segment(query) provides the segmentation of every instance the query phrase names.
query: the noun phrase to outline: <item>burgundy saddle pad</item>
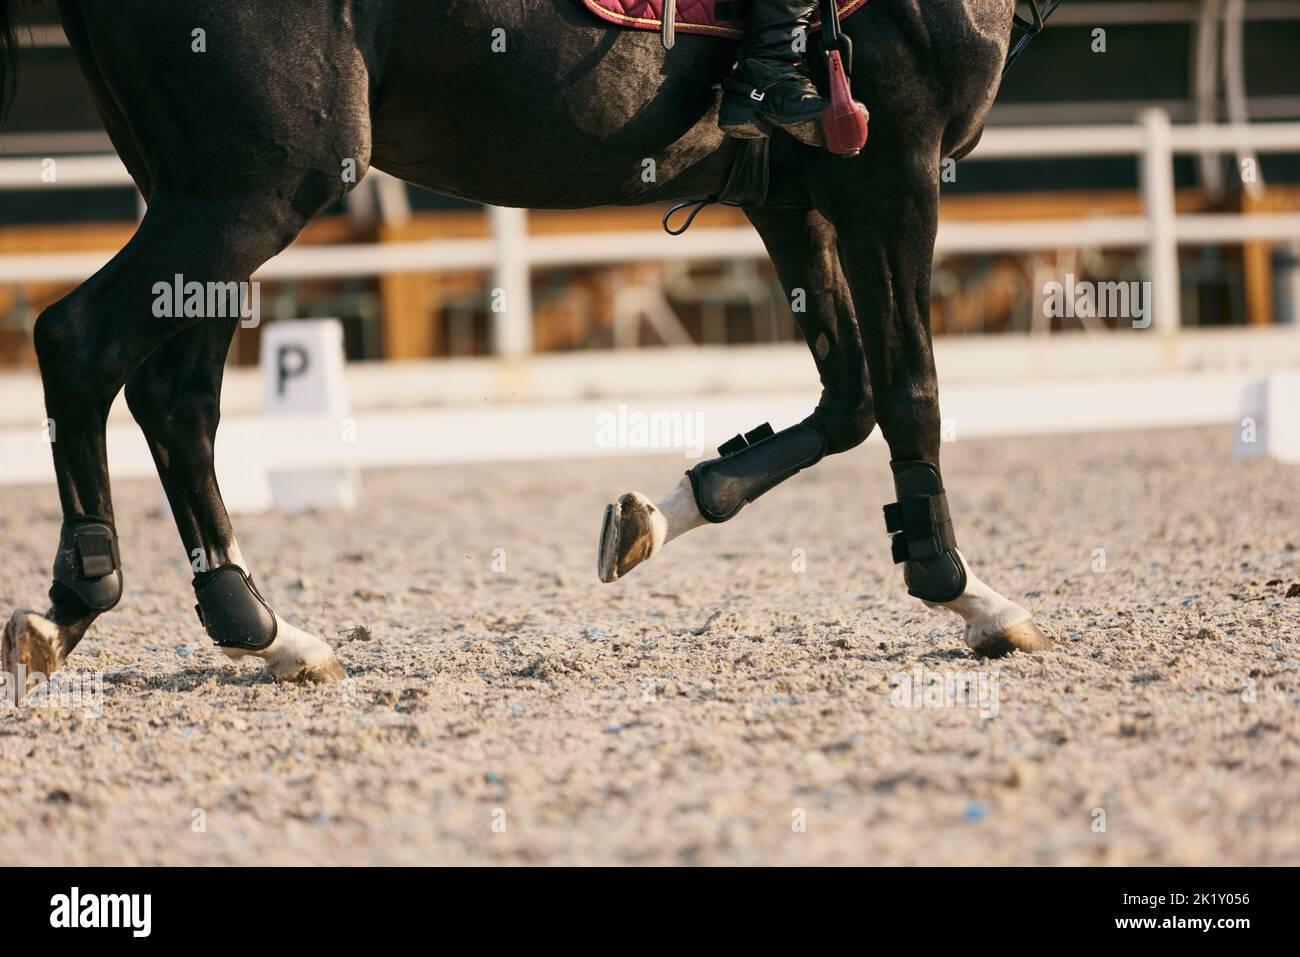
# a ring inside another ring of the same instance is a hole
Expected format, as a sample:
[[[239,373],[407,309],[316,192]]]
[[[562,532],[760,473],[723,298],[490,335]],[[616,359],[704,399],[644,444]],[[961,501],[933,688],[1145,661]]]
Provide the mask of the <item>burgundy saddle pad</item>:
[[[737,39],[743,38],[743,0],[677,0],[675,28],[679,32],[709,35]],[[612,23],[631,29],[660,30],[663,0],[582,0],[583,4],[596,15]],[[860,9],[868,0],[836,0],[841,19]],[[813,28],[820,26],[819,15],[812,23]]]

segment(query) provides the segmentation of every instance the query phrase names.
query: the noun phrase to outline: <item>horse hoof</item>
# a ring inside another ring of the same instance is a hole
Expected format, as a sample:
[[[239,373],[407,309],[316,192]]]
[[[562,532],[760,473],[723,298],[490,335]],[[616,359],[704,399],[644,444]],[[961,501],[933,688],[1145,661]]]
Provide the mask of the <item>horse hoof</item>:
[[[64,660],[64,645],[58,624],[28,610],[19,610],[14,612],[7,624],[0,645],[0,657],[3,663],[3,670],[18,679],[17,668],[21,664],[29,677],[38,673],[49,677],[60,667]]]
[[[662,544],[666,535],[667,521],[655,505],[640,493],[630,492],[621,497],[617,503],[608,505],[605,510],[598,554],[598,574],[602,582],[613,582],[624,576],[639,564],[652,557]]]
[[[326,683],[348,678],[346,671],[331,650],[328,656],[314,662],[305,662],[268,664],[268,668],[276,680],[297,683]]]
[[[277,636],[268,648],[259,652],[247,652],[236,649],[221,649],[234,661],[251,655],[263,659],[269,672],[278,681],[302,683],[324,683],[348,678],[347,673],[327,643],[287,623],[277,615]]]
[[[1051,649],[1051,643],[1030,618],[1013,624],[997,626],[988,630],[978,630],[973,627],[967,629],[966,642],[978,656],[990,658],[999,658],[1016,651],[1033,653],[1045,651]]]

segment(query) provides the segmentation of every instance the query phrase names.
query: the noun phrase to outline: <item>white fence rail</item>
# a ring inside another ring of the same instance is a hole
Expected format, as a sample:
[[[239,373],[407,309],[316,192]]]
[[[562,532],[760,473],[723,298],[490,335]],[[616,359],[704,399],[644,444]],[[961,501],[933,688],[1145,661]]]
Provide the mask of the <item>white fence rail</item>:
[[[962,162],[1071,156],[1134,156],[1139,162],[1143,211],[1140,215],[1021,221],[942,222],[937,236],[938,253],[1005,252],[1088,246],[1143,248],[1146,273],[1153,286],[1153,326],[1166,336],[1178,332],[1180,310],[1177,253],[1178,244],[1259,241],[1300,241],[1300,214],[1175,214],[1173,160],[1178,154],[1300,152],[1300,123],[1173,126],[1165,110],[1145,110],[1136,124],[998,129],[988,130],[978,148]],[[491,238],[289,248],[258,270],[259,279],[378,275],[383,273],[477,269],[492,270],[496,287],[504,290],[505,310],[494,315],[493,348],[499,355],[518,356],[532,352],[532,321],[528,275],[535,267],[657,260],[686,260],[766,256],[760,237],[749,227],[695,228],[681,237],[669,237],[657,228],[609,233],[535,236],[528,234],[526,210],[491,208]],[[71,156],[57,159],[57,176],[49,183],[46,161],[39,158],[0,159],[0,191],[133,185],[116,156]],[[83,280],[110,258],[101,252],[0,255],[0,283]]]

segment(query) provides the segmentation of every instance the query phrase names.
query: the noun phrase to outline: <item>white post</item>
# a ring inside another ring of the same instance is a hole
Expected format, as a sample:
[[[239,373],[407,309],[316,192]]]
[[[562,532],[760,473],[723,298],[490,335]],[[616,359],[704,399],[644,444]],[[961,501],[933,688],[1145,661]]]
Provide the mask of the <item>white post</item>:
[[[1171,128],[1169,114],[1161,109],[1147,109],[1139,116],[1144,132],[1144,149],[1141,161],[1141,185],[1149,232],[1146,254],[1146,273],[1151,284],[1151,307],[1154,326],[1161,335],[1176,335],[1180,322],[1180,296]]]
[[[375,170],[371,170],[367,177],[367,181],[373,181],[375,193],[379,209],[380,220],[387,226],[404,226],[410,220],[410,209],[406,184],[392,175]]]
[[[492,350],[497,356],[522,357],[531,353],[533,344],[530,287],[530,265],[527,248],[528,238],[527,213],[523,209],[489,206],[490,219],[496,246],[496,261],[490,307],[493,313]]]
[[[1220,0],[1201,0],[1195,35],[1195,48],[1193,74],[1193,87],[1195,91],[1195,123],[1208,124],[1216,121],[1218,113],[1218,92],[1219,64],[1217,43]],[[1210,195],[1218,199],[1223,193],[1223,180],[1220,153],[1204,149],[1198,154],[1201,179]]]
[[[1244,126],[1250,123],[1244,68],[1244,26],[1245,0],[1226,0],[1223,41],[1225,97],[1229,122],[1235,126]],[[1264,187],[1259,170],[1258,156],[1253,149],[1239,145],[1236,151],[1236,181],[1240,182],[1245,192],[1254,198],[1262,195]],[[1243,173],[1248,162],[1253,168],[1254,175],[1249,179],[1243,179]]]

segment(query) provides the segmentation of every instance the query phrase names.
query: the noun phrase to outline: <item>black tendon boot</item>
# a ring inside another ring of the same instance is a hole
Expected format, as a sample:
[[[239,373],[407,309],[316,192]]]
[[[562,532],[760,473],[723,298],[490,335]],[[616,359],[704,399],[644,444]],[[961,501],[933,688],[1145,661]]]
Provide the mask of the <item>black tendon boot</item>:
[[[810,19],[817,3],[804,0],[750,0],[745,21],[745,34],[735,70],[723,83],[724,95],[719,114],[719,125],[727,135],[743,138],[767,136],[771,127],[781,128],[808,145],[822,146],[826,143],[819,119],[831,102],[819,94],[803,64]]]
[[[891,466],[899,501],[884,507],[887,529],[892,535],[892,552],[895,563],[904,564],[904,576],[910,594],[927,602],[940,603],[951,601],[963,594],[967,583],[965,569],[956,551],[956,543],[946,497],[938,468],[924,461],[892,461]]]
[[[123,582],[115,529],[111,522],[98,516],[82,515],[65,519],[62,525],[59,545],[53,567],[53,584],[48,595],[57,612],[80,618],[84,612],[102,613],[115,607],[122,594]]]

